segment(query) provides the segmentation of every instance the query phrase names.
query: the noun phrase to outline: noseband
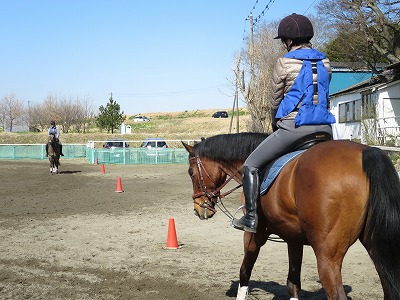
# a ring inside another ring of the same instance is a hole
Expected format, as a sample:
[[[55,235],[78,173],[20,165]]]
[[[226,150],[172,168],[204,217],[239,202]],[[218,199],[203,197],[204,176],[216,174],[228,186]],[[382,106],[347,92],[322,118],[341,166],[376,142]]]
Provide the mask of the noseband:
[[[216,184],[212,179],[198,155],[194,157],[189,158],[189,160],[195,160],[198,171],[199,177],[198,175],[199,184],[201,191],[192,195],[193,202],[199,206],[206,209],[213,211],[215,213],[216,211],[214,207],[219,201],[226,196],[242,186],[242,182],[237,179],[236,176],[239,173],[240,169],[239,169],[234,172],[229,169],[221,169],[228,177],[225,181],[221,186],[217,187],[213,190],[208,189],[205,183],[203,172],[210,181],[215,188]],[[221,194],[221,190],[233,179],[240,184],[232,189],[226,192]],[[208,200],[207,200],[202,204],[196,201],[196,199],[203,196],[206,196]]]

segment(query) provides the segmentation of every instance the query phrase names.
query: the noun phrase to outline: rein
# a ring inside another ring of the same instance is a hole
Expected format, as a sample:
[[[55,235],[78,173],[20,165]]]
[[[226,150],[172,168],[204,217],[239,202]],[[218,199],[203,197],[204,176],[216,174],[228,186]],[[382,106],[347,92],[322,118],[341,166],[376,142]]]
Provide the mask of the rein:
[[[237,176],[241,169],[241,168],[234,171],[230,170],[229,168],[225,169],[221,168],[223,172],[227,174],[228,178],[226,179],[224,183],[214,190],[210,191],[207,187],[205,183],[203,173],[212,182],[214,187],[216,185],[207,171],[199,156],[197,155],[194,157],[189,158],[189,160],[195,160],[199,175],[199,184],[202,190],[201,192],[196,193],[192,195],[193,202],[203,208],[211,210],[215,213],[216,211],[212,205],[218,205],[220,202],[224,209],[220,210],[230,217],[232,216],[223,204],[222,199],[228,195],[242,186],[242,182],[237,179]],[[233,178],[239,185],[221,194],[223,188],[229,183]],[[209,201],[205,201],[204,204],[199,203],[195,200],[200,197],[205,195]]]
[[[231,193],[239,188],[243,185],[241,181],[236,177],[242,168],[240,168],[235,171],[228,168],[220,168],[228,177],[222,185],[214,190],[210,191],[208,190],[204,180],[203,172],[212,183],[214,186],[216,185],[207,171],[199,156],[197,155],[188,159],[191,160],[195,160],[197,167],[199,175],[199,184],[203,190],[192,195],[193,202],[203,208],[216,212],[216,210],[212,205],[217,205],[222,212],[233,222],[235,216],[238,211],[243,208],[243,205],[239,207],[233,216],[225,206],[222,200],[224,198]],[[231,189],[226,192],[221,194],[221,191],[233,178],[239,185]],[[287,243],[279,237],[274,235],[267,238],[269,241],[281,243]],[[205,196],[209,199],[202,204],[195,200],[200,197]],[[218,206],[220,202],[221,206]]]

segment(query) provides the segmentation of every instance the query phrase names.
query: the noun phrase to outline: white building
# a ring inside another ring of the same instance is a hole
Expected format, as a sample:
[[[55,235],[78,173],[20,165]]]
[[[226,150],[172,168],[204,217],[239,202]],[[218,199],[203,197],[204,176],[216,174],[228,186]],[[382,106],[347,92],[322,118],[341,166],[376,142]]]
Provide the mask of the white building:
[[[387,67],[385,72],[380,75],[364,81],[330,95],[330,109],[336,118],[336,124],[334,124],[334,131],[338,139],[353,139],[361,141],[362,143],[388,145],[400,145],[400,63],[398,63]]]

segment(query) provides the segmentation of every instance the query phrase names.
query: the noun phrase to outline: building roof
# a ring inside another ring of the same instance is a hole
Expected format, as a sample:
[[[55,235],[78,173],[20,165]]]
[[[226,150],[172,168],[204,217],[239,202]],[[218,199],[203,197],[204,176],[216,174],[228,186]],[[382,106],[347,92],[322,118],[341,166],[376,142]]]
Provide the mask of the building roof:
[[[368,79],[362,81],[346,88],[331,94],[330,96],[338,96],[344,94],[346,94],[357,91],[361,91],[369,89],[393,82],[400,79],[400,63],[396,63],[391,65],[386,65],[385,70],[381,73],[375,75]]]
[[[332,70],[336,72],[361,72],[372,73],[372,71],[368,64],[364,62],[330,62]],[[387,64],[382,63],[378,63],[374,65],[375,69],[380,70],[384,70],[387,65]]]

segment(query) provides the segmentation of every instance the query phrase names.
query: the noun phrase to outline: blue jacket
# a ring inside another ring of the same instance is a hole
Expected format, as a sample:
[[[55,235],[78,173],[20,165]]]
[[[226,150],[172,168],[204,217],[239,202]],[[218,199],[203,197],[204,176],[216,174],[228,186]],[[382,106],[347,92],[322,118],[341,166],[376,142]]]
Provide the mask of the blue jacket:
[[[295,120],[296,126],[309,125],[319,125],[335,123],[335,119],[328,109],[329,85],[329,74],[322,61],[326,57],[325,54],[314,49],[299,49],[287,53],[284,57],[302,60],[303,64],[301,69],[293,85],[280,104],[275,118],[282,119],[297,108],[301,101],[301,104]],[[317,82],[313,82],[313,64],[314,66],[314,75],[317,74]],[[313,99],[316,94],[318,102],[314,104]]]

